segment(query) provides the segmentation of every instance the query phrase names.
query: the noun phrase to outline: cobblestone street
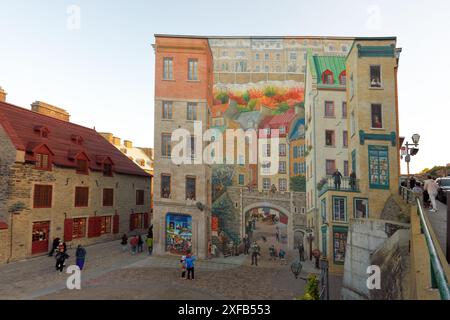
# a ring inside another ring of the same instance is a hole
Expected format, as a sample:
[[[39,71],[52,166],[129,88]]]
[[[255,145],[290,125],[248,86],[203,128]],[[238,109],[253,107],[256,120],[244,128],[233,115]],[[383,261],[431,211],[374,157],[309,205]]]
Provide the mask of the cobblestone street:
[[[288,252],[288,265],[281,265],[279,261],[269,261],[268,248],[275,241],[275,237],[268,232],[267,226],[258,225],[257,234],[264,234],[267,241],[258,240],[261,247],[261,260],[257,267],[251,265],[250,257],[244,255],[233,257],[201,260],[196,264],[194,281],[181,280],[178,257],[172,256],[147,256],[145,252],[133,256],[128,252],[122,252],[118,241],[100,244],[87,247],[88,255],[86,262],[86,268],[82,273],[82,290],[66,290],[66,281],[68,274],[59,274],[54,271],[54,259],[44,256],[0,266],[0,299],[215,299],[292,299],[303,294],[304,281],[295,279],[290,270],[290,263],[299,256],[297,252]],[[308,260],[304,265],[302,276],[306,277],[309,272],[317,272]],[[74,250],[69,250],[70,258],[67,265],[74,263]],[[332,289],[331,298],[339,298],[334,294]],[[334,281],[331,275],[330,282]]]

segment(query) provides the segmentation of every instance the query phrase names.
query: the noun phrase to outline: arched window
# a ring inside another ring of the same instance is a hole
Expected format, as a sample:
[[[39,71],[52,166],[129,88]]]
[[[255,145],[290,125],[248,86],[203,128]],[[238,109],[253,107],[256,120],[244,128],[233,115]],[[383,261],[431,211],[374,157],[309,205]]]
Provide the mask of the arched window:
[[[328,69],[322,73],[322,82],[323,84],[332,85],[334,84],[334,76],[332,72]]]
[[[345,86],[346,84],[346,72],[344,69],[344,72],[343,70],[339,76],[339,81],[340,85]]]

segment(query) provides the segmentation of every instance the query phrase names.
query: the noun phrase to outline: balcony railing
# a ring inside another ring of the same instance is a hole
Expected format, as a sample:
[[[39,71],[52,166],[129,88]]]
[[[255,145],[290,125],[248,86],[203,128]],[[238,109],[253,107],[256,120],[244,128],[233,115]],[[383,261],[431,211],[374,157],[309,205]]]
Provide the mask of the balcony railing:
[[[360,192],[359,185],[359,180],[357,179],[352,179],[349,177],[343,177],[340,179],[340,183],[336,184],[335,179],[331,176],[327,176],[322,179],[318,184],[317,188],[319,192],[319,197],[328,191],[335,191],[356,192]]]

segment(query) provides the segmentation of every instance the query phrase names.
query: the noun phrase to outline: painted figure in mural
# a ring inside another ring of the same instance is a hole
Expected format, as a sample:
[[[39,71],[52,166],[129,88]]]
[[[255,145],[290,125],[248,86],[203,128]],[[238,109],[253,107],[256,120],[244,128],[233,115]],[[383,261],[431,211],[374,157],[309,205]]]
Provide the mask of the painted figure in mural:
[[[260,256],[260,248],[256,241],[254,241],[252,245],[250,250],[252,257],[252,264],[250,265],[256,265],[257,267],[258,256]]]
[[[134,255],[137,251],[138,241],[139,241],[137,236],[133,236],[130,241],[131,249],[131,253]]]
[[[334,185],[336,190],[340,190],[341,181],[342,177],[342,174],[338,171],[340,170],[336,169],[332,176],[334,181]]]
[[[356,190],[356,174],[353,170],[350,175],[350,178],[349,183],[352,191]]]
[[[275,233],[276,237],[276,241],[279,242],[280,242],[280,231],[278,225],[276,228],[276,235]]]
[[[248,234],[246,234],[243,239],[244,249],[244,254],[247,255],[249,254],[250,244],[250,240]]]
[[[281,247],[279,251],[279,256],[280,262],[283,266],[283,264],[286,265],[287,263],[286,257],[286,253]]]
[[[270,248],[269,246],[269,260],[271,260],[271,261],[276,259],[276,250],[274,245],[273,244]]]
[[[78,245],[76,252],[76,265],[81,269],[79,270],[83,270],[84,265],[86,256],[86,252],[85,248],[81,245]]]
[[[278,192],[277,191],[277,186],[276,188],[275,184],[272,184],[271,188],[271,192],[274,193]]]
[[[144,242],[140,234],[138,237],[138,252],[143,252],[143,246]]]
[[[304,247],[303,243],[301,243],[298,245],[299,257],[300,261],[305,261],[304,253],[305,253]]]

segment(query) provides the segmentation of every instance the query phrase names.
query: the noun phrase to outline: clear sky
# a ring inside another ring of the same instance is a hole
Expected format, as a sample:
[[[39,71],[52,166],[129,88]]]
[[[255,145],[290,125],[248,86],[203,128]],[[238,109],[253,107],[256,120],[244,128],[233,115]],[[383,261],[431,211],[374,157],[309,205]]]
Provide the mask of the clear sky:
[[[409,138],[415,132],[421,135],[420,153],[411,161],[411,171],[416,172],[426,167],[450,163],[450,150],[447,136],[450,125],[450,35],[450,1],[437,0],[419,1],[364,1],[317,1],[289,0],[268,1],[232,0],[223,1],[205,0],[128,1],[110,0],[0,0],[0,85],[8,92],[7,101],[28,108],[33,101],[41,100],[66,109],[72,114],[72,121],[102,131],[112,132],[123,139],[129,139],[139,146],[153,146],[153,132],[154,55],[152,47],[154,33],[213,35],[320,35],[351,36],[398,36],[398,46],[403,48],[399,72],[400,134]]]

